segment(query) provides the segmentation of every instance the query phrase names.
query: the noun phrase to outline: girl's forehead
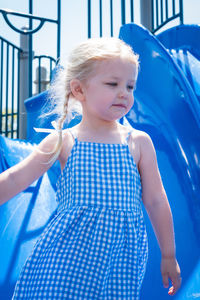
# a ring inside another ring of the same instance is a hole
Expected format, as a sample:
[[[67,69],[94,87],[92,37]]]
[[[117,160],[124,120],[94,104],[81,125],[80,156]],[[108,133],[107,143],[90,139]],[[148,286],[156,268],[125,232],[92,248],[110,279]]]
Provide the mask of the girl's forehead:
[[[96,73],[104,75],[109,74],[113,74],[117,73],[121,74],[125,72],[130,74],[134,73],[133,74],[137,73],[137,68],[136,64],[130,61],[124,59],[118,58],[114,58],[112,59],[108,59],[102,60],[97,62],[95,72],[96,70]]]
[[[133,65],[133,61],[132,63],[131,61],[127,59],[123,59],[119,57],[115,58],[111,58],[103,59],[99,61],[97,61],[97,65],[99,65],[99,67],[103,66],[107,66],[107,65],[115,67],[115,66],[122,65]]]

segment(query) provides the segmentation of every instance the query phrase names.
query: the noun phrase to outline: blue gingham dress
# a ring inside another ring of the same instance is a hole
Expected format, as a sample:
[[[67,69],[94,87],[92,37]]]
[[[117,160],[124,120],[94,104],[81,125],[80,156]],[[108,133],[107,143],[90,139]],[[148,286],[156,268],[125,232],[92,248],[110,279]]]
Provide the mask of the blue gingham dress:
[[[80,141],[75,137],[74,145],[65,167],[57,183],[57,190],[58,212],[41,236],[34,249],[32,254],[28,259],[22,271],[16,286],[13,299],[43,300],[68,299],[102,299],[106,300],[125,299],[139,300],[139,293],[145,270],[147,258],[147,239],[141,204],[141,185],[140,176],[133,158],[129,152],[128,137],[124,144],[110,144],[87,142]]]

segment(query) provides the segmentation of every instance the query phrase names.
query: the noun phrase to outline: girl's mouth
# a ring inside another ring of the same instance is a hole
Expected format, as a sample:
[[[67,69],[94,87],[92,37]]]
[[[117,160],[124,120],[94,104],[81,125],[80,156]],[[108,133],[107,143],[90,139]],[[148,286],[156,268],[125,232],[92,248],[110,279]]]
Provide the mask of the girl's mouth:
[[[121,108],[125,108],[126,110],[126,105],[124,104],[113,104],[112,106]]]

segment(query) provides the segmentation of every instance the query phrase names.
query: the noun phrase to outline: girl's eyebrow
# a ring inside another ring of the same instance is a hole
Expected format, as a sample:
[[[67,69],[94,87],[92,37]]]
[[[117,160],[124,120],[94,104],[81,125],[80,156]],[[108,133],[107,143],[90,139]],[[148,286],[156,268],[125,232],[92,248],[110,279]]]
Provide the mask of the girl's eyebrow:
[[[129,82],[133,84],[137,83],[136,82],[136,81],[131,79]]]
[[[121,80],[121,77],[116,76],[112,76],[108,79],[115,80]],[[136,83],[136,80],[132,79],[129,79],[128,82],[130,82],[134,84]]]

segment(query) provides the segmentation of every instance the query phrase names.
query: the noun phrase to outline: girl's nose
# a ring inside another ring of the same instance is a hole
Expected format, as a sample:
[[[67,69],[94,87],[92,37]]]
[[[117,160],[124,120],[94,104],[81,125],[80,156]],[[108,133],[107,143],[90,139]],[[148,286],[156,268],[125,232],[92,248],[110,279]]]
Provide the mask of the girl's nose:
[[[118,97],[122,99],[123,98],[127,98],[128,97],[128,93],[126,89],[121,89],[118,94]]]

